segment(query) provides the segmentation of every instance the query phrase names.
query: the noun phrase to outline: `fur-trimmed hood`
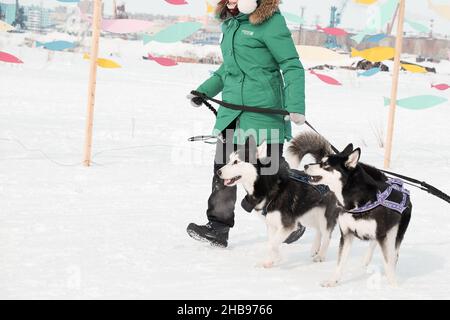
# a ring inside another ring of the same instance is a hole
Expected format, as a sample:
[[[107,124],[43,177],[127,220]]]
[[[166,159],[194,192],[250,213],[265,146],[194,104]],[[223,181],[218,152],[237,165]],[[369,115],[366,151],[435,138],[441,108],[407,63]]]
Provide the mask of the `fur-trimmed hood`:
[[[280,4],[281,0],[258,0],[258,7],[254,12],[249,15],[249,19],[250,23],[256,25],[261,24],[271,18],[278,9]],[[226,7],[226,2],[220,2],[216,8],[216,15],[219,19],[223,21],[230,17],[230,15]]]

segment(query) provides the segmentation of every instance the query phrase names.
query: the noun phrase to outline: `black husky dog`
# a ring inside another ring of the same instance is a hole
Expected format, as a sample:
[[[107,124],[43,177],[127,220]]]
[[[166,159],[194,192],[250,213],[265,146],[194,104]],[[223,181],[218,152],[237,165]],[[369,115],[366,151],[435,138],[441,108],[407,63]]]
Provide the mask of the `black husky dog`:
[[[266,165],[264,159],[267,159],[267,145],[264,143],[255,150],[249,150],[250,158],[238,152],[231,154],[229,162],[219,170],[218,174],[224,181],[224,185],[233,186],[238,183],[242,184],[247,192],[246,200],[256,211],[266,215],[266,221],[269,239],[269,257],[262,263],[263,267],[270,268],[280,260],[279,249],[281,245],[297,227],[299,223],[304,226],[316,229],[317,233],[312,249],[312,255],[315,262],[324,261],[331,238],[332,232],[336,225],[340,209],[335,195],[324,186],[320,188],[312,185],[308,182],[309,178],[302,172],[290,169],[287,162],[283,161],[275,174],[265,175],[261,173]],[[308,134],[297,137],[289,147],[288,153],[299,164],[304,155],[311,154],[318,161],[331,152],[329,145],[314,135]]]
[[[378,243],[382,250],[386,275],[391,285],[396,285],[395,269],[397,264],[400,246],[409,223],[411,215],[412,207],[408,191],[403,188],[401,181],[387,178],[380,170],[359,162],[361,152],[359,148],[354,150],[351,144],[340,154],[326,156],[315,164],[305,166],[305,172],[311,176],[311,184],[325,184],[333,191],[344,210],[340,215],[338,220],[341,232],[339,256],[337,269],[329,281],[325,281],[322,285],[327,287],[336,286],[341,277],[344,265],[348,257],[352,241],[354,237],[364,240],[371,241],[370,249],[365,258],[366,265],[371,261],[374,249]]]

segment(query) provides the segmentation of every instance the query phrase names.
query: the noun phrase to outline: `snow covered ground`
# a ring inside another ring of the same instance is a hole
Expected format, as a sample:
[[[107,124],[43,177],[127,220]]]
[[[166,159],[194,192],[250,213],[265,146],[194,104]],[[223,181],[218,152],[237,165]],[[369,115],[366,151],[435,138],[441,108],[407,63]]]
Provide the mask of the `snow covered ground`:
[[[0,65],[0,298],[76,298],[255,299],[393,299],[450,299],[450,211],[447,203],[412,188],[413,218],[405,239],[398,268],[399,288],[389,288],[384,278],[380,252],[367,270],[360,265],[367,244],[356,241],[341,286],[331,289],[320,288],[319,283],[330,275],[336,263],[338,236],[335,232],[327,263],[314,264],[308,255],[314,233],[308,231],[299,243],[282,247],[284,262],[270,271],[254,267],[265,255],[266,228],[259,218],[238,208],[235,227],[231,232],[229,249],[215,249],[190,239],[184,230],[189,222],[205,222],[205,212],[212,171],[213,145],[186,143],[188,136],[210,133],[214,117],[205,109],[193,109],[184,96],[209,76],[215,66],[184,64],[169,69],[141,59],[142,49],[135,43],[122,43],[115,48],[121,52],[122,70],[99,70],[95,119],[94,166],[86,169],[81,165],[85,125],[88,65],[79,54],[57,53],[49,58],[47,51],[8,45],[5,40],[0,49],[16,55],[26,62],[22,66]],[[308,120],[340,148],[351,142],[363,148],[363,161],[382,166],[383,152],[377,140],[384,137],[387,109],[383,105],[383,96],[389,96],[390,75],[385,73],[369,78],[357,78],[352,71],[334,71],[326,73],[343,82],[343,87],[329,87],[311,75],[307,75]],[[425,180],[450,192],[450,106],[449,102],[432,109],[414,112],[398,109],[393,161],[393,170]],[[450,91],[440,92],[430,89],[430,82],[450,83],[450,62],[444,61],[437,66],[438,75],[401,74],[400,98],[421,94],[434,94],[450,98]]]

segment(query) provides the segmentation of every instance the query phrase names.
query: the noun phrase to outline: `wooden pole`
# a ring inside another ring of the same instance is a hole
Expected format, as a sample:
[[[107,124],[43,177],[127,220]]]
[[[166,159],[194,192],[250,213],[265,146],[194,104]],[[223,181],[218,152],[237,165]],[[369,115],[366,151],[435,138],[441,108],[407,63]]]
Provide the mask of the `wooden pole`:
[[[385,153],[384,166],[387,170],[390,167],[391,161],[393,141],[393,137],[395,122],[395,118],[397,98],[399,77],[400,67],[400,60],[402,51],[403,41],[403,36],[405,9],[405,0],[400,0],[396,41],[394,66],[393,75],[390,105],[388,122],[387,139]]]
[[[94,114],[95,98],[96,88],[97,66],[98,55],[99,49],[100,27],[101,21],[101,8],[102,0],[94,0],[94,13],[92,25],[92,37],[90,59],[90,74],[88,92],[88,102],[87,111],[86,132],[85,140],[84,159],[84,165],[88,167],[91,165],[92,145],[93,128]]]

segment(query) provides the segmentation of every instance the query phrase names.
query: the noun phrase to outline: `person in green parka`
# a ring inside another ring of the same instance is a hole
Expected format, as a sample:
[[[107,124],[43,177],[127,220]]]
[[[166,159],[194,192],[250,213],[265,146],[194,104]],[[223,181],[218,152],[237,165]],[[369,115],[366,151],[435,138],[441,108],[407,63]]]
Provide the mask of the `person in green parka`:
[[[190,224],[187,229],[189,235],[195,239],[209,242],[214,246],[227,247],[229,230],[234,226],[234,212],[237,192],[236,187],[227,187],[216,173],[227,161],[230,154],[253,138],[258,145],[266,141],[271,162],[277,164],[281,161],[285,161],[282,156],[284,143],[292,138],[291,121],[298,125],[305,124],[305,73],[291,35],[284,18],[279,11],[280,0],[207,0],[216,6],[216,15],[222,22],[222,33],[221,48],[224,62],[218,70],[196,90],[212,98],[222,92],[222,100],[229,103],[263,108],[284,109],[290,113],[290,120],[282,116],[232,110],[223,107],[219,108],[213,134],[219,138],[216,151],[212,192],[208,202],[207,217],[209,221],[206,225]],[[305,232],[302,226],[285,241],[291,243],[297,240]],[[202,105],[202,98],[188,95],[192,105],[198,107]],[[250,211],[252,210],[243,203],[243,207]]]

